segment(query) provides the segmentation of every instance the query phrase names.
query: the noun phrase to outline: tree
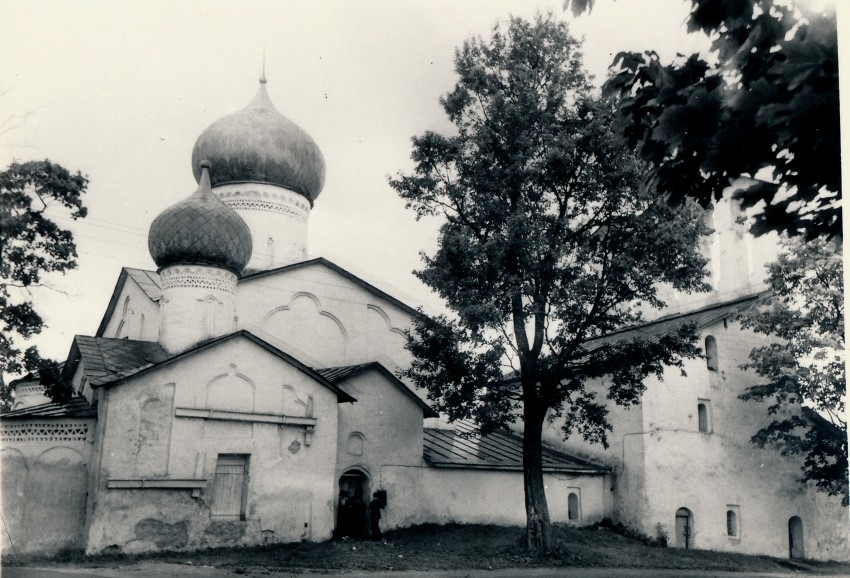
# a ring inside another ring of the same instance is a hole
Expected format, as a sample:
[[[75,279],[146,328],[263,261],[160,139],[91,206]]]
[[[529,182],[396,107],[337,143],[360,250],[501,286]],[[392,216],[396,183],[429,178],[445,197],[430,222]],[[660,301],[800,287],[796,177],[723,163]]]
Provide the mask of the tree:
[[[768,413],[776,417],[771,423],[757,432],[751,439],[757,446],[775,446],[785,455],[798,455],[803,457],[803,481],[813,480],[818,489],[841,497],[844,505],[849,504],[848,485],[847,428],[845,408],[846,390],[843,269],[840,248],[834,243],[820,239],[806,243],[786,239],[783,243],[784,250],[777,262],[769,266],[770,293],[742,317],[743,325],[763,334],[779,337],[782,341],[754,349],[746,366],[753,369],[767,382],[748,389],[741,397],[746,400],[769,401]]]
[[[57,402],[66,401],[70,393],[59,378],[58,363],[40,356],[35,345],[23,350],[18,344],[19,339],[26,340],[43,330],[44,322],[34,307],[31,288],[43,286],[42,276],[54,272],[65,272],[76,267],[76,247],[72,233],[56,224],[49,216],[65,208],[73,219],[84,218],[87,212],[81,198],[88,184],[88,179],[79,172],[73,174],[61,166],[46,160],[21,163],[12,163],[6,171],[0,172],[0,272],[2,279],[0,286],[0,390],[0,402],[7,411],[12,401],[12,394],[5,382],[5,375],[38,372],[49,396]]]
[[[607,374],[608,398],[626,406],[638,402],[648,374],[661,376],[664,365],[681,366],[683,356],[699,356],[694,327],[685,325],[669,334],[586,349],[587,340],[641,321],[641,304],[662,307],[655,283],[664,281],[683,291],[704,290],[705,261],[696,250],[702,230],[702,208],[687,203],[674,207],[654,191],[640,186],[645,167],[619,142],[611,127],[616,110],[610,101],[594,97],[582,67],[580,45],[551,15],[529,22],[515,18],[494,27],[491,40],[471,39],[455,52],[456,86],[440,103],[458,131],[453,137],[428,132],[413,138],[414,173],[390,179],[390,184],[419,216],[443,216],[436,255],[423,256],[424,268],[415,274],[444,298],[454,315],[417,319],[406,343],[415,359],[403,375],[427,390],[439,410],[453,419],[474,418],[484,432],[522,420],[527,547],[546,550],[550,547],[550,527],[542,474],[542,427],[547,416],[564,419],[563,434],[580,433],[587,440],[607,445],[607,409],[587,384]]]
[[[772,230],[810,237],[841,234],[841,202],[837,34],[835,12],[811,13],[782,0],[692,0],[688,30],[702,32],[712,37],[712,63],[695,54],[664,66],[655,52],[618,54],[604,88],[607,94],[620,96],[619,134],[651,165],[651,185],[675,198],[692,197],[706,207],[737,179],[735,195],[745,208],[760,207],[751,230],[756,235]],[[574,12],[590,9],[587,0],[572,0]]]

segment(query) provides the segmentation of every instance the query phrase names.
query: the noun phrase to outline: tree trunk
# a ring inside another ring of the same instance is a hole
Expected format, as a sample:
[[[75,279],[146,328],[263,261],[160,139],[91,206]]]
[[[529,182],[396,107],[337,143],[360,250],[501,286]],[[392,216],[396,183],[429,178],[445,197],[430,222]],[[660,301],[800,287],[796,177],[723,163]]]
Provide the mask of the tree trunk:
[[[529,403],[527,399],[524,407],[523,462],[525,500],[527,519],[527,526],[525,540],[528,551],[545,552],[551,550],[551,526],[544,485],[542,465],[542,429],[546,410],[533,403]]]

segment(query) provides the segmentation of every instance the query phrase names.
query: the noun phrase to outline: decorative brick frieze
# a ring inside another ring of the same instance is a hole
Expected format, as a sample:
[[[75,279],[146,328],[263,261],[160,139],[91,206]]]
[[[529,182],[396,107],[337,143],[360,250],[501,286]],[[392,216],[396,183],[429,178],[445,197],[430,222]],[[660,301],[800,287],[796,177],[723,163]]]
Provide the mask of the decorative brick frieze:
[[[160,284],[163,291],[176,288],[193,288],[210,289],[234,294],[237,281],[237,276],[231,272],[224,269],[213,267],[185,265],[176,265],[163,269],[160,273]]]
[[[286,216],[303,222],[307,222],[310,210],[309,202],[302,196],[284,190],[276,191],[248,189],[239,189],[235,190],[214,190],[215,194],[227,205],[237,211],[244,210],[268,212]]]
[[[85,441],[88,436],[90,426],[86,423],[38,422],[36,423],[7,423],[0,425],[0,440],[4,443],[10,443],[76,441]]]

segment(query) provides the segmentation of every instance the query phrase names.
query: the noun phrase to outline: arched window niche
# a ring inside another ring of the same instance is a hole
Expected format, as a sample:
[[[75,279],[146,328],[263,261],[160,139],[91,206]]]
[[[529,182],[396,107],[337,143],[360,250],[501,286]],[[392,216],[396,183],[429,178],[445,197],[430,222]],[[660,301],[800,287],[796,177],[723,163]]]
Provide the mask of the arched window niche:
[[[581,519],[580,500],[578,490],[573,490],[568,495],[568,519],[571,521],[577,521]]]
[[[717,342],[715,337],[709,334],[705,339],[706,362],[708,370],[718,372],[719,370],[719,359],[718,355]]]
[[[710,402],[706,400],[700,399],[697,407],[698,413],[698,431],[701,433],[711,433],[712,429],[711,420]]]
[[[735,540],[740,539],[740,521],[738,507],[729,505],[731,506],[727,506],[726,517],[726,524],[727,536],[731,539]]]

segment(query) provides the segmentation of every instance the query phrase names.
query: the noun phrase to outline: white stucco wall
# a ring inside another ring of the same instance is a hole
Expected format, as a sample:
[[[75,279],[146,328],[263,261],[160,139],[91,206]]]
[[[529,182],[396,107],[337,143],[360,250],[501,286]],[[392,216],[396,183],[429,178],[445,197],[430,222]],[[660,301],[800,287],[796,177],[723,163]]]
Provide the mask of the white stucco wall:
[[[383,358],[390,364],[387,368],[392,371],[409,363],[410,357],[404,346],[403,332],[412,321],[408,312],[366,290],[338,273],[320,263],[241,280],[237,288],[237,305],[238,327],[249,329],[258,328],[281,344],[284,350],[292,349],[304,352],[323,366],[334,366],[356,364]]]
[[[76,549],[82,547],[86,507],[86,489],[94,430],[94,420],[75,418],[36,418],[0,421],[0,473],[3,519],[5,526],[0,543],[4,556],[11,554],[12,546],[18,554],[35,552],[45,554],[53,554],[65,548]]]
[[[676,369],[666,370],[664,381],[650,378],[640,406],[627,411],[612,405],[610,417],[613,425],[608,451],[572,438],[562,445],[568,451],[613,467],[617,519],[652,537],[665,530],[672,546],[675,542],[675,515],[678,508],[688,508],[693,514],[693,548],[788,557],[788,518],[798,516],[803,520],[806,557],[826,559],[850,559],[848,511],[836,500],[798,482],[802,475],[800,457],[783,457],[777,450],[756,448],[749,438],[774,418],[767,414],[767,403],[745,402],[738,397],[746,388],[759,382],[757,375],[741,369],[753,347],[766,343],[765,337],[741,329],[735,322],[721,320],[701,332],[701,343],[710,334],[717,340],[719,371],[709,371],[705,358],[685,361],[685,377]],[[739,536],[727,536],[726,513],[729,508],[738,513]],[[709,432],[699,432],[698,403],[709,406]],[[548,441],[556,440],[557,422],[548,433]]]
[[[423,409],[405,394],[384,375],[374,369],[352,377],[338,384],[344,391],[356,398],[358,402],[339,404],[339,450],[337,468],[338,475],[353,466],[359,466],[370,473],[375,490],[382,487],[381,469],[390,466],[423,466]],[[359,435],[363,442],[362,453],[358,454],[358,446],[351,443],[353,452],[349,450],[351,434]]]
[[[424,468],[423,449],[423,409],[384,375],[376,370],[370,370],[339,383],[342,389],[358,400],[352,404],[340,404],[336,480],[346,471],[355,470],[365,473],[370,486],[367,491],[383,490],[387,492],[388,506],[382,514],[382,525],[384,529],[401,525],[393,516],[400,505],[409,499],[410,488],[408,483],[398,484],[398,478],[391,473],[399,468],[408,470]],[[372,495],[363,496],[368,503]]]
[[[381,525],[388,528],[428,522],[439,523],[475,523],[505,525],[525,525],[526,519],[522,473],[509,471],[433,468],[385,467],[383,474],[384,482],[397,489],[397,496],[391,497]],[[555,474],[544,474],[544,480],[551,521],[557,523],[589,524],[611,515],[606,505],[606,476]],[[568,518],[568,496],[571,491],[580,495],[580,519],[571,522]]]
[[[159,303],[153,301],[143,292],[132,278],[128,276],[118,297],[115,308],[103,331],[102,336],[106,337],[125,338],[147,341],[156,341],[159,333]]]
[[[304,260],[307,253],[307,238],[308,222],[311,209],[310,202],[302,195],[285,188],[263,183],[240,183],[216,186],[212,190],[224,203],[235,210],[248,226],[252,237],[252,254],[245,271],[263,271],[273,269],[287,264]]]
[[[788,520],[792,515],[803,518],[807,557],[823,559],[850,559],[850,526],[847,509],[840,506],[839,500],[818,493],[813,486],[800,484],[802,456],[783,456],[772,448],[760,449],[749,442],[753,434],[776,418],[766,413],[769,404],[740,400],[739,396],[748,387],[762,381],[752,372],[741,369],[753,347],[768,343],[768,338],[741,329],[738,323],[719,321],[701,332],[702,341],[711,334],[717,341],[719,371],[710,371],[703,359],[688,360],[685,367],[687,377],[680,377],[678,370],[669,370],[663,382],[652,381],[644,398],[645,442],[646,462],[646,509],[642,515],[644,532],[653,533],[657,524],[665,525],[672,538],[676,508],[685,507],[693,512],[693,545],[698,548],[788,556]],[[727,534],[726,509],[737,509],[741,535],[730,538]],[[697,407],[700,402],[709,406],[709,432],[699,432]]]
[[[335,460],[337,440],[337,395],[305,374],[244,337],[237,337],[154,370],[106,390],[102,403],[102,464],[94,490],[97,504],[90,521],[86,550],[93,553],[113,546],[125,551],[189,548],[271,542],[329,539],[333,525]],[[248,455],[247,507],[244,521],[217,522],[210,517],[217,459],[220,454]],[[304,417],[317,416],[314,435],[307,436],[303,427],[263,423],[222,421],[172,416],[180,409],[211,409]],[[194,492],[189,489],[108,489],[108,480],[142,479],[163,480],[206,480],[206,489]]]

